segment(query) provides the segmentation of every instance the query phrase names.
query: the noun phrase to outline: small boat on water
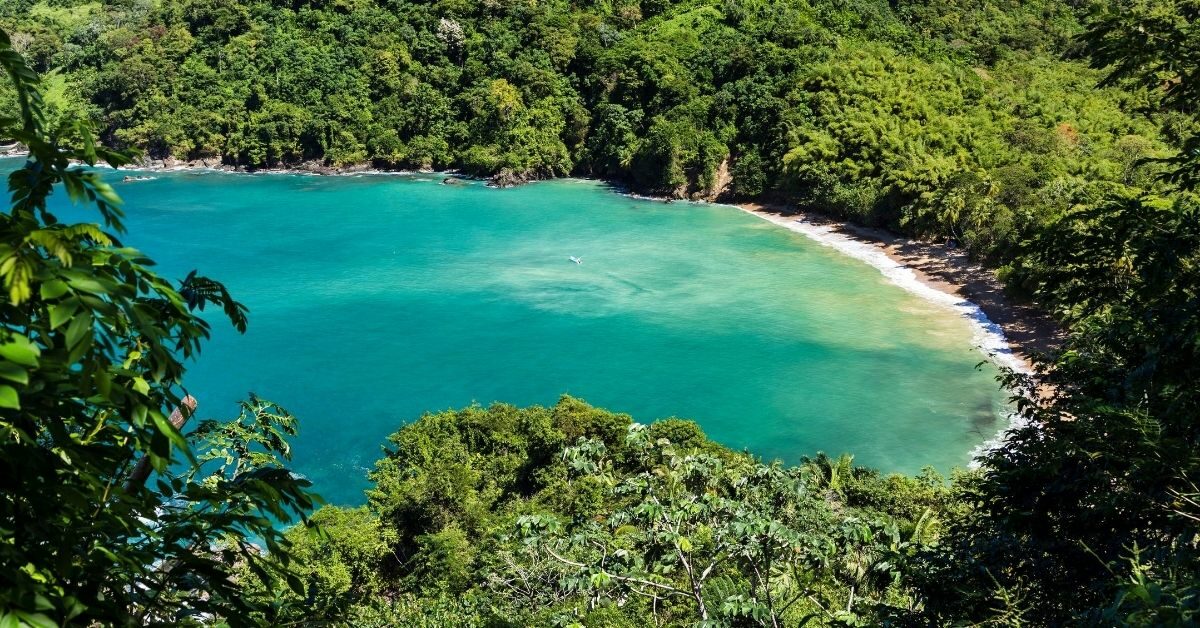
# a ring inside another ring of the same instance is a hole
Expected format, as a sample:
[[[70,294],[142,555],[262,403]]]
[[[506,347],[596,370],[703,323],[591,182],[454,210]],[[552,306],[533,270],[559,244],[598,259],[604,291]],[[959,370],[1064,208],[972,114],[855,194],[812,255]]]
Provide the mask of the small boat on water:
[[[121,182],[127,182],[146,181],[155,179],[157,177],[149,176],[125,176]]]
[[[568,259],[578,265],[578,264],[582,264],[583,261],[582,258],[574,256],[569,256],[569,258]]]

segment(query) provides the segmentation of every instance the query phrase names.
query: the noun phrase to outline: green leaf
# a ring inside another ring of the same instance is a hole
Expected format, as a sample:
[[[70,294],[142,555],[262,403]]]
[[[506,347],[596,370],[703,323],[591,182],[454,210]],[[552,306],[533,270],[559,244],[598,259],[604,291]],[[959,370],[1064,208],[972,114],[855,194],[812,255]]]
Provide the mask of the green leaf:
[[[85,337],[90,337],[92,332],[93,322],[90,312],[85,312],[72,320],[66,331],[66,344],[69,349],[73,349],[83,341]]]
[[[19,396],[16,389],[11,386],[5,385],[0,385],[0,408],[16,409],[20,409]]]
[[[169,419],[160,412],[151,412],[150,414],[153,419],[158,430],[169,439],[172,444],[182,450],[186,450],[188,446],[186,441],[180,432],[170,423]]]
[[[12,381],[22,384],[28,384],[28,371],[24,368],[12,362],[0,361],[0,378],[6,379]]]
[[[67,609],[65,618],[68,622],[83,613],[88,607],[71,596],[66,597],[66,603]]]
[[[0,357],[24,366],[31,367],[37,367],[40,353],[40,349],[27,338],[19,334],[13,334],[8,342],[0,345]]]
[[[304,596],[305,590],[303,583],[295,574],[288,572],[290,573],[285,573],[285,578],[290,589],[296,594],[300,596]]]
[[[96,193],[106,202],[112,205],[120,205],[122,201],[110,185],[103,182],[97,181],[94,185]]]
[[[56,298],[66,293],[69,289],[67,283],[59,279],[55,279],[41,284],[40,289],[41,298],[47,300]]]
[[[27,626],[35,628],[58,628],[58,624],[42,613],[20,613],[21,621]]]
[[[82,152],[84,156],[84,161],[89,165],[94,165],[96,161],[96,148],[94,139],[91,132],[90,124],[85,120],[78,118],[75,122],[75,127],[80,136],[82,147]],[[89,180],[91,173],[84,176]]]
[[[64,172],[62,178],[62,182],[70,200],[76,204],[84,197],[84,188],[77,173]]]
[[[93,384],[97,393],[106,398],[111,395],[112,383],[112,379],[111,374],[106,370],[100,369],[93,372]]]
[[[67,277],[67,281],[71,288],[82,291],[100,295],[108,294],[108,289],[99,281],[83,273],[71,272]]]
[[[48,309],[50,316],[50,329],[56,329],[72,317],[79,310],[79,302],[74,299],[68,302],[50,305]]]

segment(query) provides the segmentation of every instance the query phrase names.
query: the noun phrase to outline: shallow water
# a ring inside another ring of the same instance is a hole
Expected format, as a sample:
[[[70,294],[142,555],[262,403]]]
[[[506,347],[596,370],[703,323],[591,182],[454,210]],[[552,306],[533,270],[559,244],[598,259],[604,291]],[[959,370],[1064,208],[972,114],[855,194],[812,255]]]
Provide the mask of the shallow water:
[[[331,503],[360,503],[366,475],[388,434],[426,411],[501,400],[518,404],[551,404],[564,392],[645,421],[668,416],[695,418],[710,436],[727,445],[791,463],[817,451],[854,453],[859,463],[910,473],[928,464],[944,470],[969,463],[971,450],[1003,427],[1004,396],[993,379],[996,370],[972,344],[972,326],[950,309],[921,299],[889,283],[877,269],[730,207],[637,200],[618,195],[601,183],[567,180],[496,191],[475,183],[447,187],[429,175],[333,177],[176,172],[125,185],[110,173],[129,210],[127,241],[153,256],[168,277],[182,277],[193,267],[224,282],[250,309],[250,328],[243,337],[221,324],[186,382],[205,416],[230,416],[248,390],[280,403],[302,419],[302,432],[294,447],[296,466]]]

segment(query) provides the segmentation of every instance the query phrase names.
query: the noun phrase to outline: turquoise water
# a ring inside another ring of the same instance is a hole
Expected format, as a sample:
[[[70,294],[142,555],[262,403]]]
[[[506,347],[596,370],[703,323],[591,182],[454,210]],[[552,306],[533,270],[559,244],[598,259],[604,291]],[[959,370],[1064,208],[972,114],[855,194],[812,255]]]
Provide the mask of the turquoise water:
[[[668,416],[690,417],[723,444],[790,462],[817,451],[854,453],[860,463],[911,473],[928,464],[944,469],[968,463],[971,450],[1002,427],[1003,397],[972,341],[967,322],[890,284],[873,268],[730,207],[631,200],[596,182],[557,181],[498,191],[479,184],[444,186],[436,176],[327,177],[180,172],[155,174],[156,180],[116,185],[128,209],[128,241],[157,259],[164,275],[182,278],[192,267],[223,281],[250,309],[250,329],[243,337],[221,324],[186,382],[205,416],[231,416],[248,390],[280,403],[302,419],[302,432],[294,447],[296,465],[332,503],[361,503],[366,474],[391,431],[429,411],[500,400],[520,404],[552,404],[564,392],[645,421]]]

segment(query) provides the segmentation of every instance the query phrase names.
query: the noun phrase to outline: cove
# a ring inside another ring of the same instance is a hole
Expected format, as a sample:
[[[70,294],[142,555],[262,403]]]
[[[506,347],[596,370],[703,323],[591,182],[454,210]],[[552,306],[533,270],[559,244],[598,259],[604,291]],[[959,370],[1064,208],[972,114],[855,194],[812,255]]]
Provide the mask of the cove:
[[[195,171],[139,173],[156,179],[121,184],[125,172],[108,172],[127,209],[128,242],[157,260],[164,276],[181,279],[192,268],[222,281],[251,310],[249,331],[240,336],[211,312],[215,335],[189,373],[186,388],[200,400],[199,417],[231,417],[249,390],[281,404],[301,419],[301,434],[294,444],[295,465],[332,504],[361,504],[366,475],[390,433],[424,413],[477,403],[552,404],[564,392],[645,422],[672,415],[696,420],[709,436],[726,445],[790,463],[818,451],[854,453],[857,462],[888,471],[914,472],[929,464],[943,471],[969,463],[971,451],[1005,426],[1005,394],[994,381],[996,370],[974,346],[968,321],[889,283],[876,269],[728,206],[632,200],[597,182],[564,179],[498,191],[474,182],[450,186],[434,175],[347,176],[251,175]],[[95,220],[56,194],[53,201],[62,218]]]

